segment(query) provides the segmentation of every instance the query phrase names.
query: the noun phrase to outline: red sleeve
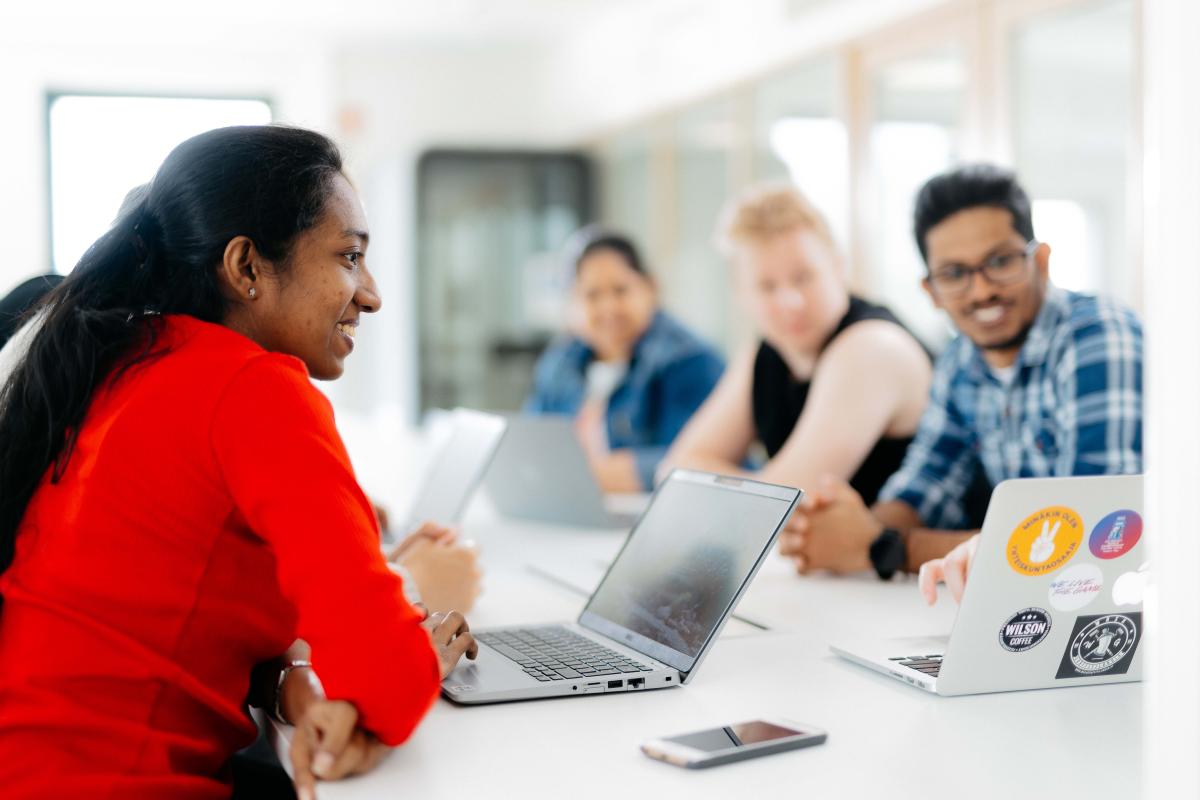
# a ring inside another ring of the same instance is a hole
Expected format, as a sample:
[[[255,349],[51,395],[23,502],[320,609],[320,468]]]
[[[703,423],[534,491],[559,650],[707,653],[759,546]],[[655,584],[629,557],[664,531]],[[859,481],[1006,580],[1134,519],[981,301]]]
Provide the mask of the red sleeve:
[[[329,697],[349,701],[357,707],[363,725],[392,747],[407,739],[436,698],[440,676],[436,656],[416,610],[405,601],[400,579],[389,570],[380,549],[378,525],[369,502],[356,481],[347,454],[334,425],[332,407],[311,384],[301,361],[264,353],[243,367],[225,390],[214,414],[212,441],[216,459],[235,504],[252,529],[270,544],[276,557],[279,586],[298,613],[298,635],[311,645],[313,663]]]

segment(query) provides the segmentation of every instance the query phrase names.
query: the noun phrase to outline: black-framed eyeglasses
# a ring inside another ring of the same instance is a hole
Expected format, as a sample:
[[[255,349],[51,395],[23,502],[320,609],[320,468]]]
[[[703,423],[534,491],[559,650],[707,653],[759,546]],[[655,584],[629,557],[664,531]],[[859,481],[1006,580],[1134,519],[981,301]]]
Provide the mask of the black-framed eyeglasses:
[[[930,273],[929,280],[934,290],[942,296],[951,296],[963,294],[968,290],[976,273],[980,274],[990,283],[996,285],[1009,285],[1023,280],[1027,276],[1026,266],[1039,245],[1038,240],[1032,240],[1020,251],[994,254],[978,265],[947,264]]]

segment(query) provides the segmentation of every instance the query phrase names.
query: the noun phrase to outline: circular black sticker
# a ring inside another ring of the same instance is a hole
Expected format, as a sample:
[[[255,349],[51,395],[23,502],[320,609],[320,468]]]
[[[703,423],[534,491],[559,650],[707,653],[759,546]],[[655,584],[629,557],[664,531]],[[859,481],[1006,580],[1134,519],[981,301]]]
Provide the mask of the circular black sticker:
[[[1052,620],[1047,611],[1040,608],[1030,607],[1013,614],[1002,626],[999,636],[1000,645],[1010,652],[1023,652],[1031,649],[1043,641],[1051,629]]]
[[[1082,628],[1073,639],[1069,652],[1072,665],[1080,674],[1102,674],[1110,670],[1127,656],[1137,642],[1137,629],[1133,619],[1124,615],[1112,614],[1093,619]]]

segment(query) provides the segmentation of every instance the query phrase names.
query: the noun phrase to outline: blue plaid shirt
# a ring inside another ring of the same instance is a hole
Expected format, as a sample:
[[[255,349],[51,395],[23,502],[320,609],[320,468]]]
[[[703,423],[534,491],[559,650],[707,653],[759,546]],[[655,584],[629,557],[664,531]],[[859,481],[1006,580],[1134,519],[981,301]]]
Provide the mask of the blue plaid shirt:
[[[973,524],[963,503],[973,481],[982,473],[991,487],[1008,478],[1138,473],[1142,471],[1142,329],[1135,313],[1108,300],[1051,287],[1017,359],[1012,382],[1005,384],[987,367],[978,348],[963,335],[952,341],[935,365],[930,401],[899,471],[891,477],[879,494],[879,501],[901,500],[916,510],[925,526],[937,529],[962,529]]]
[[[657,465],[678,433],[707,397],[721,376],[724,364],[717,352],[667,314],[659,311],[635,347],[627,373],[608,399],[606,424],[609,446],[613,449],[632,449],[643,488],[651,490]],[[586,368],[595,356],[590,347],[577,337],[568,337],[554,343],[543,353],[535,369],[533,390],[524,407],[526,413],[574,415],[580,410],[586,395]]]

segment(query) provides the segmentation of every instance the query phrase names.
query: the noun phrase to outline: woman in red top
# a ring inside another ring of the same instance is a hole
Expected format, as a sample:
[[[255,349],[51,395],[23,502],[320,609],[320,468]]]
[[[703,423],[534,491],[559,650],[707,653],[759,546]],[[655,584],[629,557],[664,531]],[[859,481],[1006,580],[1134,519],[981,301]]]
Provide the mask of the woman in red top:
[[[0,789],[5,797],[229,797],[229,756],[255,737],[244,703],[256,698],[298,725],[292,755],[300,794],[311,795],[311,772],[331,777],[371,763],[373,739],[394,747],[406,739],[435,699],[439,680],[474,643],[460,614],[423,623],[380,553],[377,521],[353,474],[328,403],[308,380],[339,377],[362,314],[377,311],[381,302],[364,260],[368,237],[362,211],[332,142],[309,131],[271,126],[217,129],[184,142],[165,160],[144,198],[116,222],[47,301],[45,322],[0,398]],[[310,649],[312,666],[255,670],[264,684],[251,686],[253,667]]]

